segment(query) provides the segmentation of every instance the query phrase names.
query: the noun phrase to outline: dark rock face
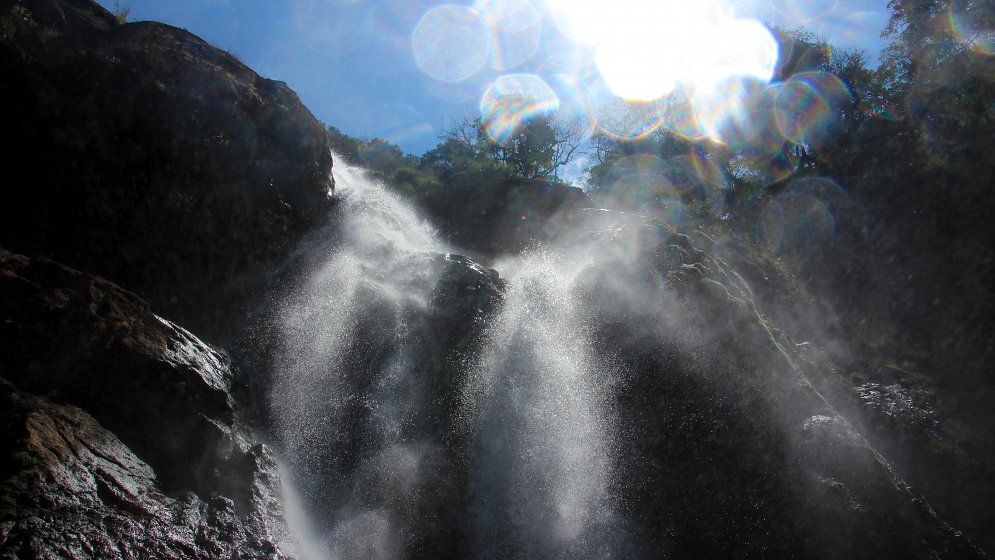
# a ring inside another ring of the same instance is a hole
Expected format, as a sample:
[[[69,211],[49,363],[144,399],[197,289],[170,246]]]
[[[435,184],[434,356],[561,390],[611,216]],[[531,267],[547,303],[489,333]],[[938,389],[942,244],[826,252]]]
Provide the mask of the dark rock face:
[[[602,258],[586,272],[583,290],[600,351],[616,357],[623,379],[616,390],[620,442],[632,459],[619,466],[617,493],[633,523],[631,534],[634,548],[647,558],[662,550],[673,557],[936,558],[985,558],[984,554],[937,516],[924,499],[913,492],[889,464],[816,388],[827,373],[827,364],[807,360],[797,345],[758,310],[751,286],[722,260],[696,249],[689,238],[651,225],[628,223],[592,236]]]
[[[485,268],[465,256],[452,254],[433,256],[432,265],[440,272],[432,296],[432,314],[425,320],[430,329],[427,339],[434,341],[437,345],[431,355],[426,357],[426,364],[437,362],[449,364],[452,371],[444,376],[445,383],[458,383],[462,375],[458,370],[466,367],[468,361],[476,354],[483,331],[501,304],[505,283],[495,270]]]
[[[153,314],[140,298],[105,280],[52,263],[0,251],[0,322],[4,344],[0,357],[3,439],[1,552],[18,557],[278,557],[277,543],[285,537],[279,501],[279,480],[275,462],[266,447],[250,444],[236,431],[230,393],[231,374],[225,357],[183,329]]]
[[[24,393],[0,380],[0,421],[3,425],[3,486],[0,492],[0,556],[22,558],[280,558],[277,542],[284,530],[268,518],[280,508],[273,480],[266,478],[276,469],[271,457],[263,446],[244,450],[256,466],[248,503],[239,503],[218,494],[202,498],[190,492],[175,494],[165,492],[153,469],[85,411]]]
[[[991,430],[985,428],[986,420],[965,404],[965,391],[949,372],[960,355],[937,372],[924,364],[902,360],[890,346],[873,344],[865,333],[884,316],[865,304],[849,301],[841,307],[838,300],[820,294],[801,278],[730,239],[712,238],[699,232],[694,235],[695,244],[708,252],[711,259],[739,276],[737,281],[751,289],[748,297],[769,324],[776,325],[797,342],[785,345],[797,355],[797,362],[819,370],[808,379],[890,463],[906,482],[927,500],[940,517],[956,527],[987,553],[995,549],[995,535],[989,529],[995,522],[995,512],[989,505],[995,497],[995,491],[990,483],[993,466]],[[858,306],[867,324],[854,325],[852,313]],[[854,282],[848,286],[859,302],[863,288]],[[971,393],[970,400],[986,401],[981,393]],[[860,244],[847,247],[847,251],[856,251]],[[814,267],[830,267],[831,260]]]
[[[447,232],[457,244],[485,255],[516,253],[539,241],[547,241],[558,236],[561,229],[574,213],[591,205],[589,197],[579,188],[553,182],[518,180],[485,185],[449,186],[419,194],[418,201],[436,221],[442,230]]]
[[[329,205],[332,190],[331,159],[322,127],[285,84],[262,78],[238,60],[185,31],[155,23],[116,24],[114,17],[94,3],[77,0],[21,0],[3,3],[9,29],[0,40],[0,109],[13,146],[2,154],[4,168],[11,170],[0,215],[0,243],[22,253],[45,256],[107,277],[139,293],[158,310],[212,339],[231,334],[263,282],[262,276],[288,252]]]
[[[936,434],[937,429],[936,411],[929,403],[931,396],[924,390],[909,389],[899,384],[883,385],[876,383],[864,383],[855,389],[863,405],[868,411],[868,415],[893,430],[919,434],[921,438]]]
[[[478,351],[486,328],[501,304],[504,283],[495,270],[486,269],[463,255],[428,253],[414,253],[394,270],[372,269],[347,300],[328,300],[327,293],[339,287],[318,275],[307,285],[297,287],[287,298],[276,301],[269,314],[254,327],[246,344],[266,362],[255,364],[256,409],[264,410],[273,406],[270,391],[282,395],[307,386],[319,396],[311,404],[319,411],[326,404],[349,398],[339,415],[322,419],[329,423],[316,432],[327,441],[338,435],[343,438],[336,446],[324,441],[313,450],[326,449],[330,455],[309,468],[358,462],[353,455],[366,444],[370,410],[361,399],[352,399],[349,395],[368,395],[390,377],[391,362],[404,355],[405,368],[413,373],[412,389],[422,394],[425,407],[405,426],[404,439],[439,438],[456,430],[454,413],[467,369]],[[347,331],[322,340],[319,325],[327,327],[328,315],[338,306],[353,307],[352,316],[331,315],[347,325]],[[418,276],[408,287],[415,297],[399,299],[393,290],[382,288],[410,274]],[[341,358],[323,356],[324,345],[344,345],[339,351]],[[275,425],[271,418],[260,419],[260,429]],[[312,492],[327,500],[328,492]],[[329,381],[316,384],[312,376]],[[308,365],[301,369],[296,362],[302,361]]]

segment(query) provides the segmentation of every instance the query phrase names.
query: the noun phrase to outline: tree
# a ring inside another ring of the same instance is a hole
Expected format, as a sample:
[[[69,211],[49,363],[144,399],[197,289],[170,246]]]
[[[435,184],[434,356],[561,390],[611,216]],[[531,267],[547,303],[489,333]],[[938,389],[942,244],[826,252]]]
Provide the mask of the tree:
[[[130,14],[130,6],[129,6],[118,1],[115,1],[114,6],[113,15],[121,25],[122,24],[126,23]]]
[[[360,153],[362,148],[363,140],[346,134],[334,126],[328,126],[326,129],[326,135],[329,146],[333,152],[350,163],[355,164],[359,164],[361,160]]]
[[[422,164],[434,167],[444,174],[467,168],[484,161],[498,164],[509,177],[527,179],[558,179],[558,170],[571,161],[579,152],[585,140],[580,119],[564,119],[554,113],[541,113],[524,119],[498,134],[494,130],[499,116],[495,115],[489,120],[467,117],[453,123],[440,136],[441,143],[422,157]],[[505,101],[509,106],[522,106],[534,103],[526,98],[520,98],[512,102]]]

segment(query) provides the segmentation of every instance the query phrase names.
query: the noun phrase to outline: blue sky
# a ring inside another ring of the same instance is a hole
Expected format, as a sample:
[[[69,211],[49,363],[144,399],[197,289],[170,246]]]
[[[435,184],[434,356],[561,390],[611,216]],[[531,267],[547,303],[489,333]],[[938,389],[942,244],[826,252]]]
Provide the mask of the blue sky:
[[[549,84],[556,101],[565,105],[577,90],[591,83],[592,47],[582,42],[558,14],[579,5],[594,9],[594,23],[613,2],[590,3],[583,0],[482,0],[444,5],[425,0],[124,0],[130,10],[129,21],[154,20],[184,28],[233,53],[263,76],[287,82],[319,119],[357,137],[384,137],[417,155],[434,146],[441,129],[453,119],[479,109],[482,97],[495,80],[508,74],[534,76]],[[803,26],[839,46],[863,48],[875,56],[884,45],[878,34],[887,22],[886,0],[741,0],[722,3],[738,17],[770,22],[789,28]],[[681,6],[694,6],[696,1],[655,0],[654,6],[671,5],[663,20],[681,22]],[[632,36],[639,38],[638,28],[653,36],[656,24],[634,15]],[[472,22],[465,21],[470,8],[485,16],[480,39]],[[442,48],[460,52],[460,59],[432,59]],[[99,0],[102,5],[113,11],[114,0]],[[699,49],[691,37],[687,49]]]

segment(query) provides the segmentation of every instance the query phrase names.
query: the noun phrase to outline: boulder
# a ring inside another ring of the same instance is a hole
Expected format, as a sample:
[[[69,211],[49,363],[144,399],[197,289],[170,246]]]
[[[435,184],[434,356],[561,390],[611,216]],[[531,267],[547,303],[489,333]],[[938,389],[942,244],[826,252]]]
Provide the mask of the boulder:
[[[458,182],[441,188],[417,193],[417,201],[439,225],[440,229],[448,233],[454,242],[471,251],[490,256],[517,253],[531,245],[556,238],[574,213],[591,205],[590,198],[579,188],[552,181],[532,180],[504,180],[477,184],[462,184]]]
[[[262,445],[246,451],[256,467],[248,503],[238,503],[222,495],[199,496],[191,492],[168,493],[151,466],[134,454],[121,440],[82,409],[27,394],[0,379],[0,422],[3,426],[0,459],[0,556],[7,558],[284,558],[279,545],[287,536],[285,527],[273,521],[280,510],[275,462]]]
[[[121,25],[100,6],[87,0],[19,0],[4,3],[5,32],[0,38],[0,106],[11,146],[0,158],[10,175],[0,207],[0,244],[25,254],[44,256],[108,278],[135,291],[162,312],[214,341],[234,333],[265,281],[265,274],[284,258],[315,221],[323,218],[332,196],[331,159],[323,127],[284,83],[262,78],[230,54],[212,46],[186,31],[150,21]]]
[[[31,259],[0,249],[0,334],[5,342],[0,352],[5,448],[1,550],[17,555],[100,557],[270,557],[279,555],[275,544],[284,527],[279,504],[279,478],[274,459],[264,446],[250,444],[236,427],[230,387],[232,377],[227,357],[176,325],[152,313],[144,300],[108,281],[52,262]]]

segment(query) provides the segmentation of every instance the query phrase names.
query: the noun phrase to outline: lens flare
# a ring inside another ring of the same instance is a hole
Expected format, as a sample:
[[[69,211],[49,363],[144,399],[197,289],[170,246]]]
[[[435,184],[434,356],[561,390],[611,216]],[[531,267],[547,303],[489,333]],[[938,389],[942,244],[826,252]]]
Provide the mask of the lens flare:
[[[490,29],[491,45],[490,67],[499,71],[506,71],[524,63],[533,57],[539,49],[541,34],[541,16],[534,6],[527,0],[478,0],[474,5],[474,9],[479,13]]]
[[[615,97],[604,101],[596,100],[595,113],[595,118],[599,130],[616,139],[627,141],[633,141],[645,138],[662,125],[667,108],[666,104],[663,100],[649,101],[628,101]]]
[[[523,64],[533,57],[539,49],[540,39],[540,26],[532,26],[521,30],[511,31],[498,28],[493,31],[492,38],[490,66],[496,70],[503,71],[512,69]]]
[[[424,14],[434,6],[437,2],[433,0],[408,0],[402,3],[400,2],[377,2],[377,10],[381,18],[396,23],[397,29],[413,30]],[[407,32],[404,32],[404,38],[407,39]]]
[[[550,0],[548,3],[553,21],[560,32],[574,41],[583,44],[593,45],[597,43],[602,29],[605,12],[610,10],[605,10],[602,4],[588,0]]]
[[[845,211],[849,204],[849,196],[834,180],[820,177],[809,177],[792,181],[782,193],[767,206],[761,222],[761,232],[763,241],[774,254],[796,258],[818,258],[821,250],[835,241],[837,217],[835,213]]]
[[[717,17],[710,2],[652,2],[636,0],[627,0],[613,5],[612,9],[600,17],[600,32],[597,43],[596,63],[599,71],[615,94],[629,100],[654,100],[671,93],[679,82],[688,80],[697,62],[694,58],[697,49],[688,47],[696,44],[704,33],[714,24]]]
[[[770,110],[771,102],[769,92],[762,82],[754,78],[734,77],[719,83],[713,88],[697,92],[693,100],[696,119],[708,136],[737,150],[741,150],[751,154],[770,154],[777,150],[782,142],[777,132],[776,124]]]
[[[480,103],[480,109],[486,134],[495,142],[505,146],[519,127],[527,121],[540,115],[555,112],[559,107],[559,100],[550,86],[537,76],[526,74],[514,74],[501,77],[488,87]]]
[[[477,0],[473,7],[484,19],[499,28],[508,31],[519,31],[540,24],[541,16],[530,0]]]
[[[704,140],[708,135],[698,121],[695,112],[692,100],[687,96],[682,94],[669,96],[663,119],[663,127],[670,132],[688,141],[697,141]]]
[[[685,206],[681,199],[681,193],[668,178],[670,166],[656,155],[642,154],[622,158],[613,163],[606,177],[604,185],[608,185],[613,199],[613,205],[621,209],[638,210],[651,214],[673,225],[678,225],[684,218]]]
[[[789,159],[787,151],[778,150],[776,153],[770,154],[749,155],[736,158],[731,164],[733,175],[745,180],[755,187],[767,186],[785,179],[792,175],[797,169],[795,164]]]
[[[572,128],[576,130],[579,137],[588,139],[597,131],[597,125],[592,108],[591,94],[580,78],[570,74],[557,73],[551,76],[549,82],[559,101],[558,114],[572,120]]]
[[[634,183],[650,186],[654,185],[660,178],[664,176],[667,169],[666,163],[660,157],[650,154],[639,154],[618,159],[612,165],[608,175],[609,181],[616,181],[631,178],[635,179]]]
[[[631,41],[607,43],[598,48],[596,56],[596,66],[615,94],[626,99],[640,101],[650,101],[661,97],[669,93],[676,87],[682,62],[675,50],[661,45],[658,36],[636,36]]]
[[[834,111],[841,109],[844,105],[852,101],[853,95],[849,87],[836,75],[830,72],[816,71],[809,71],[793,75],[791,79],[804,81],[816,90],[830,105]]]
[[[596,47],[595,59],[598,70],[614,94],[628,100],[644,101],[658,99],[670,93],[680,84],[706,89],[730,76],[751,76],[769,81],[777,64],[777,44],[769,30],[758,21],[732,18],[732,10],[717,0],[703,0],[698,2],[678,1],[618,0],[607,10],[602,4],[588,1],[550,0],[551,14],[561,32],[576,41]]]
[[[826,139],[831,133],[839,112],[847,102],[851,100],[851,93],[844,83],[835,75],[825,72],[814,71],[797,74],[787,81],[774,87],[774,115],[779,129],[784,138],[799,145],[817,145]]]
[[[769,30],[762,24],[753,20],[733,20],[721,22],[709,29],[706,44],[694,47],[701,49],[694,66],[688,73],[692,83],[700,90],[707,90],[715,88],[717,84],[731,77],[750,77],[763,82],[770,81],[774,73],[778,59],[779,49],[777,42]]]
[[[443,5],[431,9],[421,18],[412,35],[412,47],[416,63],[423,72],[438,80],[446,82],[457,82],[473,76],[485,66],[490,54],[490,38],[487,26],[477,11],[463,6],[451,5]]]
[[[725,190],[728,186],[726,178],[719,163],[728,159],[723,147],[712,142],[704,142],[692,145],[689,156],[692,169],[699,180],[704,184],[719,190]]]
[[[805,1],[791,0],[770,0],[770,6],[779,14],[785,18],[790,27],[795,27],[819,21],[834,13],[839,6],[839,0],[809,0]]]
[[[712,215],[720,215],[724,202],[721,190],[696,179],[697,175],[693,158],[690,154],[671,158],[666,161],[666,169],[667,177],[680,193],[680,198],[688,206],[696,208],[698,212],[706,212]]]
[[[803,81],[792,80],[776,87],[774,111],[778,127],[785,138],[797,144],[809,144],[821,138],[821,133],[831,117],[829,105],[811,86]]]
[[[948,11],[949,26],[953,36],[958,42],[977,53],[988,56],[995,55],[995,23],[989,19],[981,22],[973,21],[980,18],[973,18],[968,14],[954,10],[952,6]]]

